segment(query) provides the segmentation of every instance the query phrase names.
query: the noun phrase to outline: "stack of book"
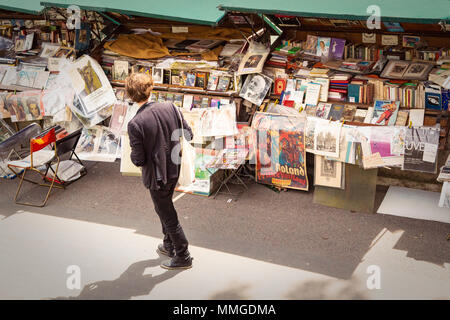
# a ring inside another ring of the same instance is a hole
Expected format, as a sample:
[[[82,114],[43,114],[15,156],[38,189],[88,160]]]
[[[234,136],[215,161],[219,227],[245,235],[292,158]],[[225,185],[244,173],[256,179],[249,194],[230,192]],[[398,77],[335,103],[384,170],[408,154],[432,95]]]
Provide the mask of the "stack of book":
[[[137,64],[136,59],[120,55],[112,51],[105,49],[102,54],[101,59],[101,66],[109,80],[111,81],[112,79],[112,71],[114,64],[115,61],[128,61],[130,65],[131,64]]]
[[[344,51],[344,59],[357,59],[369,61],[378,61],[383,55],[383,48],[375,45],[371,45],[357,44],[350,43],[345,46]]]
[[[279,51],[273,51],[269,59],[266,61],[266,65],[269,66],[273,67],[286,68],[287,66],[288,61],[288,57],[285,55],[279,53]]]
[[[374,100],[374,85],[366,80],[354,79],[348,85],[348,101],[353,103],[372,104]]]
[[[423,84],[419,83],[415,83],[393,82],[389,81],[384,83],[384,99],[389,100],[400,101],[400,106],[404,108],[413,109],[423,109],[425,106],[425,90]]]
[[[330,77],[330,83],[328,96],[328,100],[330,101],[345,102],[347,99],[348,86],[350,81],[351,75],[347,74],[335,74]]]

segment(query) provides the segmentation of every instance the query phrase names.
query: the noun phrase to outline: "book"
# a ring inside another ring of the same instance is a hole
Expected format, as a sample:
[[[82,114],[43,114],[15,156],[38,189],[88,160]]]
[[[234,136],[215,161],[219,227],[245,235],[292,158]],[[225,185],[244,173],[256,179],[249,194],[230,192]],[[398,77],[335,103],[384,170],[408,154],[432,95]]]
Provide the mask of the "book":
[[[442,108],[442,96],[441,87],[437,85],[431,84],[426,84],[425,91],[425,108],[428,109],[437,110],[441,110]]]
[[[167,93],[163,92],[159,92],[158,94],[158,98],[157,102],[162,103],[166,101],[166,97]]]
[[[202,97],[197,95],[194,95],[193,100],[193,108],[201,108],[202,101]]]
[[[208,108],[210,106],[209,99],[208,97],[203,97],[201,103],[201,108]]]
[[[410,110],[409,111],[409,124],[413,124],[411,125],[417,127],[419,126],[423,126],[424,122],[425,109],[412,109]]]
[[[366,118],[365,116],[364,123],[370,124],[373,117],[373,115],[374,107],[369,107],[367,111]]]
[[[207,86],[207,90],[215,91],[216,90],[218,85],[219,77],[218,75],[210,74],[208,80]]]
[[[275,78],[274,90],[274,94],[277,95],[281,95],[282,92],[285,91],[287,83],[286,79],[284,78],[277,78],[276,80]]]
[[[193,87],[195,86],[196,80],[196,74],[192,72],[187,72],[186,75],[186,79],[184,85],[184,86]]]
[[[395,125],[396,126],[406,126],[407,124],[408,117],[409,113],[407,110],[399,110],[398,112],[397,119]]]
[[[226,92],[227,91],[230,84],[231,78],[228,76],[220,76],[219,79],[217,87],[217,91],[224,92]]]
[[[343,116],[345,121],[349,121],[349,122],[353,121],[355,116],[356,110],[357,109],[355,105],[346,105],[344,108]]]
[[[197,72],[196,77],[196,81],[195,86],[204,89],[206,86],[206,73],[204,72]]]
[[[129,71],[129,65],[128,61],[116,60],[115,60],[113,65],[112,72],[112,80],[115,81],[126,81],[124,80],[128,77]]]
[[[154,102],[158,101],[158,92],[154,91],[152,91],[150,95],[149,100],[150,102]]]
[[[332,120],[333,121],[342,121],[343,119],[343,115],[345,106],[343,105],[333,104],[330,109],[329,116],[328,114],[328,119]]]
[[[173,104],[174,100],[174,94],[172,93],[167,93],[166,98],[166,102],[172,102]]]
[[[311,82],[307,84],[307,87],[305,99],[305,104],[308,105],[312,105],[316,106],[317,105],[319,101],[321,84]]]
[[[205,39],[196,42],[188,46],[185,48],[192,52],[201,53],[213,48],[219,45],[224,41],[221,40],[215,40]]]
[[[190,110],[193,105],[193,95],[184,95],[183,98],[183,105],[182,103],[183,109],[185,109]]]
[[[368,110],[362,109],[357,109],[355,113],[353,121],[356,122],[363,123],[366,117]]]
[[[228,43],[223,48],[219,56],[227,57],[231,57],[235,54],[242,48],[243,44],[241,43],[236,44]]]
[[[174,70],[176,69],[172,70],[171,71],[171,84],[173,85],[177,85],[179,86],[183,84],[180,75],[180,70]]]
[[[327,102],[328,100],[328,95],[330,83],[330,81],[329,79],[321,78],[315,78],[314,81],[315,83],[319,83],[321,85],[320,92],[319,101],[323,102]]]
[[[327,119],[328,119],[329,113],[332,106],[332,104],[330,103],[326,103],[320,102],[317,107],[315,116],[320,118]]]
[[[175,94],[173,104],[176,106],[181,108],[183,105],[183,95],[181,94]]]
[[[163,72],[163,84],[171,84],[171,70],[169,69],[164,69]]]

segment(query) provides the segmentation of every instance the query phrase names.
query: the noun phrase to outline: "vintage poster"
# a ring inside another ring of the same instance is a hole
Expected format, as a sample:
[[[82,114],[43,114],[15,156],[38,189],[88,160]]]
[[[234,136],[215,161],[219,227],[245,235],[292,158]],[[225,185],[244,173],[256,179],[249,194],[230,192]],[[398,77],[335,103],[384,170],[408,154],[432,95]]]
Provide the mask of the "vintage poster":
[[[256,180],[261,183],[302,190],[308,190],[308,182],[306,170],[306,155],[304,143],[304,131],[306,122],[304,117],[299,117],[280,115],[264,114],[258,113],[253,121],[252,126],[255,130],[256,168]]]
[[[439,135],[440,131],[438,128],[430,127],[413,127],[411,128],[406,128],[405,140],[404,159],[403,170],[419,171],[421,172],[436,173],[437,165],[437,158],[439,142]]]
[[[315,185],[337,188],[343,188],[343,171],[345,167],[342,162],[337,161],[328,159],[323,156],[315,155],[315,168],[314,181]]]
[[[103,70],[97,62],[92,58],[86,55],[84,55],[68,66],[67,72],[76,95],[81,99],[81,112],[82,116],[87,118],[91,117],[103,109],[111,106],[117,102],[115,94]]]
[[[378,100],[374,102],[374,107],[373,116],[371,122],[372,124],[383,125],[388,125],[393,126],[396,122],[400,101]]]
[[[332,157],[339,157],[340,134],[342,126],[342,122],[321,120],[322,121],[317,121],[314,134],[314,153],[317,154]]]

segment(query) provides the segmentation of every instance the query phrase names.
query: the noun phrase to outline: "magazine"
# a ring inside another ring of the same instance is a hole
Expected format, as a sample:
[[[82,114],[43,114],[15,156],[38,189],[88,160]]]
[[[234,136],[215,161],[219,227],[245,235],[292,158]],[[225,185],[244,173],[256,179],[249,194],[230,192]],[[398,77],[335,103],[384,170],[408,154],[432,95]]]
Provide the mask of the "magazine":
[[[116,103],[117,99],[109,81],[100,65],[92,58],[86,55],[84,55],[74,62],[70,63],[67,72],[69,78],[75,91],[75,94],[79,97],[81,109],[77,111],[84,117],[88,118],[92,117],[101,110],[105,108],[110,107]]]
[[[383,100],[376,100],[374,104],[373,115],[371,122],[372,124],[383,125],[388,125],[392,126],[395,125],[399,108],[400,103],[399,101]]]
[[[416,171],[432,173],[436,173],[437,167],[437,159],[440,129],[432,127],[413,127],[411,128],[406,128],[403,169],[406,170]]]
[[[258,43],[254,42],[250,42],[250,44],[246,54],[245,54],[240,63],[237,74],[240,75],[254,73],[261,73],[265,62],[270,52],[270,47],[267,47],[263,44]]]

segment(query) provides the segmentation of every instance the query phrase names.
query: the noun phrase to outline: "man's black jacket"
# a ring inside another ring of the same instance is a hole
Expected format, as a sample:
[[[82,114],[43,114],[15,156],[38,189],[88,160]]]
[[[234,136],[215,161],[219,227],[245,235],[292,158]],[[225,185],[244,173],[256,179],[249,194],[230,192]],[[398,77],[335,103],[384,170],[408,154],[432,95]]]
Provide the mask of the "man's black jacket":
[[[157,190],[169,180],[178,179],[180,170],[180,165],[173,162],[171,156],[172,152],[178,155],[177,150],[179,150],[179,138],[181,134],[181,123],[182,120],[185,131],[185,137],[189,142],[192,138],[192,130],[184,119],[181,113],[177,111],[175,106],[171,102],[161,103],[155,103],[147,103],[140,107],[133,119],[128,123],[128,132],[130,140],[131,152],[131,160],[135,166],[142,167],[142,177],[144,185],[150,189]]]

